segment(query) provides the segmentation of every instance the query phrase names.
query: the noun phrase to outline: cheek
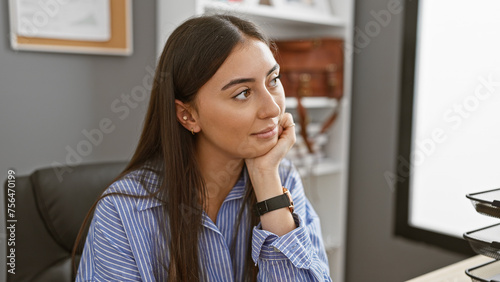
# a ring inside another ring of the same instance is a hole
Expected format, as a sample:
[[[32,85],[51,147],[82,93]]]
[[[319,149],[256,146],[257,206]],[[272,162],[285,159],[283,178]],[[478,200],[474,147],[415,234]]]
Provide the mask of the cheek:
[[[218,135],[222,135],[221,137],[229,139],[236,138],[240,138],[248,134],[251,128],[252,120],[246,112],[242,111],[229,110],[229,109],[223,107],[221,108],[212,107],[211,112],[201,115],[202,126],[204,130],[208,130]]]

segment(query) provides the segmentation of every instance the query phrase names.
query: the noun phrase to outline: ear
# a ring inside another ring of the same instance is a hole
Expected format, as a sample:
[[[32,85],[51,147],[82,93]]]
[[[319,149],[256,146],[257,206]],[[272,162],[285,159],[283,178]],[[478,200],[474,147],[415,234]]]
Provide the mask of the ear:
[[[187,104],[186,104],[181,101],[176,99],[175,101],[176,107],[176,115],[177,119],[181,125],[189,131],[195,133],[199,132],[200,130],[196,118],[196,113],[195,113],[193,108]]]

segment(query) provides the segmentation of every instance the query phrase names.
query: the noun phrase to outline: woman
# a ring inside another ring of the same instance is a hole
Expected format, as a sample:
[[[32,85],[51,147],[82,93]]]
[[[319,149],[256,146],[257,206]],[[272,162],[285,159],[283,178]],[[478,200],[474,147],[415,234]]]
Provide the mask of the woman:
[[[98,201],[88,233],[77,276],[77,281],[141,280],[152,281],[329,281],[328,264],[322,241],[319,220],[305,196],[299,175],[290,163],[283,159],[296,140],[292,115],[285,113],[284,91],[279,79],[279,67],[270,48],[271,43],[254,24],[233,16],[216,15],[192,18],[181,25],[169,37],[158,64],[143,132],[134,156],[125,170]],[[289,188],[290,193],[285,193],[283,187]],[[292,200],[296,204],[292,213]]]

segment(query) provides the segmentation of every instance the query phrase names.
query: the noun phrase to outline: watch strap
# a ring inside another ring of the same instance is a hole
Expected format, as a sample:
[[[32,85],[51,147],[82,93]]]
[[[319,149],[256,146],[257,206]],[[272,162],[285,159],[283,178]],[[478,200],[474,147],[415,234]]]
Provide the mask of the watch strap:
[[[256,203],[254,207],[254,211],[257,216],[261,216],[268,212],[282,208],[287,207],[289,208],[292,213],[293,211],[293,201],[291,201],[291,198],[287,189],[283,187],[284,194],[276,196],[267,200]]]

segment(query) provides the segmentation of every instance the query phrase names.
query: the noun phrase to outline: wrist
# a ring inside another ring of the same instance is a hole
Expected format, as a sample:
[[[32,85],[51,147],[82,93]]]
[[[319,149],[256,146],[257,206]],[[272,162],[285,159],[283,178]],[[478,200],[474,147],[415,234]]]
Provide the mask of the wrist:
[[[282,190],[282,186],[280,178],[278,173],[266,176],[262,175],[256,176],[250,176],[254,192],[255,192],[256,198],[258,202],[277,196],[283,193]]]
[[[272,166],[258,167],[254,165],[248,165],[247,163],[247,169],[250,176],[251,177],[258,179],[272,177],[276,177],[274,176],[278,175],[279,166]]]

